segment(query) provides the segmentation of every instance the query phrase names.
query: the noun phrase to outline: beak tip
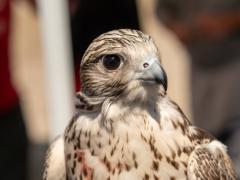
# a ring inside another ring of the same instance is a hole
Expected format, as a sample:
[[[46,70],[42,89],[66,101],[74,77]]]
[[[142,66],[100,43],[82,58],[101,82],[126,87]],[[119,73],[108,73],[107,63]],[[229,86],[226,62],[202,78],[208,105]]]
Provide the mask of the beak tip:
[[[157,84],[161,84],[166,92],[168,87],[168,82],[167,75],[163,67],[160,65],[160,69],[159,69],[158,73],[155,74],[155,81]]]
[[[155,82],[158,84],[161,84],[163,87],[166,92],[168,87],[167,79],[165,78],[155,78]]]

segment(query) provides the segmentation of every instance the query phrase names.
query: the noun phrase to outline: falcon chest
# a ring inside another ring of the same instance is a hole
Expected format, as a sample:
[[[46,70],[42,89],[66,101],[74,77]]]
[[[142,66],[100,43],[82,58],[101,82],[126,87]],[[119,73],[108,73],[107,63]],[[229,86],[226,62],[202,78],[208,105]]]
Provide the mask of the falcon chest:
[[[84,162],[93,172],[91,176],[95,179],[182,179],[186,179],[187,170],[187,162],[189,154],[193,148],[188,138],[184,135],[185,131],[182,124],[185,120],[179,118],[177,114],[170,107],[161,109],[158,104],[155,108],[147,109],[141,107],[127,108],[120,107],[117,103],[108,109],[108,113],[104,118],[100,112],[83,114],[69,125],[65,138],[65,152],[67,163],[67,172],[69,177],[74,177],[79,178],[82,173],[83,166],[82,157],[79,162],[78,153],[84,153]]]

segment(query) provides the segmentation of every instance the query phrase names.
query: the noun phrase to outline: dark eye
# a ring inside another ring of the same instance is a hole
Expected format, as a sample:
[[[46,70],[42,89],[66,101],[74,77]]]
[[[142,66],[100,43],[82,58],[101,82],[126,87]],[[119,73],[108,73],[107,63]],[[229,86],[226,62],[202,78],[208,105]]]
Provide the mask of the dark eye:
[[[120,66],[121,62],[121,58],[117,55],[111,54],[113,55],[107,55],[103,56],[102,61],[104,67],[109,70],[115,70]]]

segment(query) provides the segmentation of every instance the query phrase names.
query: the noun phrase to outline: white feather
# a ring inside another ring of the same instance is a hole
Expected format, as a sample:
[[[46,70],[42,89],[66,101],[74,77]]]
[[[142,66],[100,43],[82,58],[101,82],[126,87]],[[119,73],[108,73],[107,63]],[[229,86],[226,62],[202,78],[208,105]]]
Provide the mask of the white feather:
[[[46,162],[46,166],[47,166],[44,173],[44,178],[42,179],[51,180],[65,180],[66,178],[65,165],[64,146],[64,141],[63,137],[59,137],[58,139],[54,141],[54,142],[50,147],[47,158]]]

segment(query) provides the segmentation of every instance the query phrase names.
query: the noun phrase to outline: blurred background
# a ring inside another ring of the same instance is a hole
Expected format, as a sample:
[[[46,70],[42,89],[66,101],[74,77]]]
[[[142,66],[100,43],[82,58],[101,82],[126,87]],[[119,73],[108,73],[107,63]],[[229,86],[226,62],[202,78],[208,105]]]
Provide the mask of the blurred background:
[[[0,150],[0,166],[1,180],[24,179],[36,180],[41,179],[44,157],[49,142],[62,132],[73,112],[73,94],[80,89],[79,66],[83,53],[91,41],[100,34],[107,31],[120,28],[129,28],[138,29],[152,36],[160,50],[164,68],[167,72],[169,81],[169,88],[168,93],[171,98],[178,103],[190,120],[197,125],[209,131],[228,146],[228,150],[234,162],[238,175],[240,175],[240,82],[240,0],[234,0],[185,0],[179,1],[173,0],[85,0],[0,0],[0,137],[1,141]]]

